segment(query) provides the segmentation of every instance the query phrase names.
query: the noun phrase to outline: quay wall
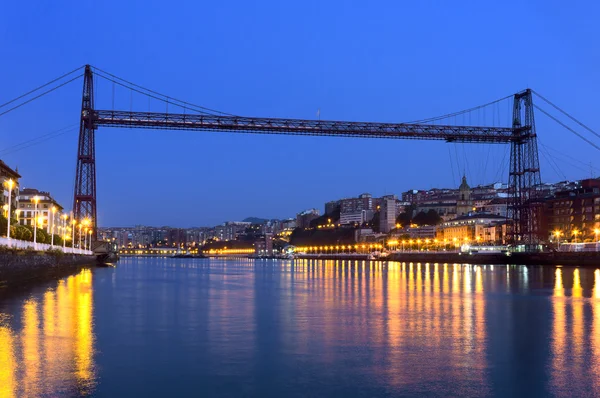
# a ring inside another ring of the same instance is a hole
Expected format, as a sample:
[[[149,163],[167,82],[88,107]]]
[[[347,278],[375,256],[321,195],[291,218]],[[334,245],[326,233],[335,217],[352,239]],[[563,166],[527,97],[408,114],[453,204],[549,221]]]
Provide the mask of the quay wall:
[[[96,257],[92,255],[51,254],[36,252],[29,252],[13,251],[15,252],[0,253],[0,289],[8,287],[13,287],[38,280],[42,280],[65,275],[85,265],[92,265],[96,263]]]

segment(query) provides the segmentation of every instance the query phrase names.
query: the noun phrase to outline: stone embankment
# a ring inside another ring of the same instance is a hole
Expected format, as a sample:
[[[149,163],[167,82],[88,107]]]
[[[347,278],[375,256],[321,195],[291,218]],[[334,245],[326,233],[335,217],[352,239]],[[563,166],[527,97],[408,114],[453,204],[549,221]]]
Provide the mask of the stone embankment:
[[[9,250],[0,254],[0,289],[8,287],[13,287],[38,280],[43,280],[66,275],[82,266],[93,265],[96,263],[96,257],[92,255],[79,255],[65,254],[56,252],[48,253],[41,252]]]

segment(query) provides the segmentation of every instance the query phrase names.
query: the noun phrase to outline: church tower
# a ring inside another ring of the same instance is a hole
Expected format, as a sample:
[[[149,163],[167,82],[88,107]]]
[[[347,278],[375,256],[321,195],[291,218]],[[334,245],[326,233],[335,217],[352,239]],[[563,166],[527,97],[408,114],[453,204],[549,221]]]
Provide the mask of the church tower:
[[[459,188],[459,196],[457,202],[457,217],[468,215],[472,210],[473,204],[471,200],[471,189],[467,182],[466,177],[467,176],[463,175],[462,182]]]

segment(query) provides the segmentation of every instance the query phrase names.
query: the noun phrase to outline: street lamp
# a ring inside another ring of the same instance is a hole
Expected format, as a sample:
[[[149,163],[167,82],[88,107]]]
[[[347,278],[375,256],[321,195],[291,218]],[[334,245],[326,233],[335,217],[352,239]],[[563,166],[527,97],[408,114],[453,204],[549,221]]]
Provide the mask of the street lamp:
[[[64,213],[61,217],[62,221],[62,230],[63,248],[63,252],[65,251],[66,245],[67,229],[66,225],[66,221],[68,216],[65,214]]]
[[[14,186],[14,182],[11,178],[5,182],[5,184],[8,189],[8,202],[7,223],[7,239],[10,239],[10,213],[11,205],[12,191]]]
[[[52,206],[51,210],[52,214],[52,220],[51,218],[52,223],[51,230],[50,229],[51,237],[51,247],[55,246],[54,245],[54,233],[55,221],[55,217],[57,209],[56,206]]]
[[[73,214],[71,211],[71,219],[72,229],[71,227],[72,233],[72,249],[76,248],[75,247],[75,231],[77,223],[73,216]],[[73,253],[75,252],[73,251],[72,251]]]
[[[81,245],[82,235],[82,230],[83,224],[81,221],[78,226],[79,228],[79,235],[78,233],[79,239],[79,245],[78,245],[80,253],[81,255],[82,249]]]
[[[554,232],[553,230],[553,235],[554,235],[556,239],[558,244],[560,244],[560,235],[562,234],[561,231],[557,230],[555,230]]]
[[[37,248],[37,208],[40,198],[36,195],[30,200],[35,204],[34,211],[34,217],[33,221],[34,233],[34,248]]]
[[[595,240],[598,241],[598,236],[600,233],[600,229],[596,228],[595,230],[594,228]]]
[[[581,232],[576,229],[575,228],[572,232],[572,233],[574,237],[574,243],[577,243],[577,235]]]
[[[88,245],[88,250],[92,251],[91,250],[91,246],[92,232],[93,232],[91,228],[88,231],[89,238]]]

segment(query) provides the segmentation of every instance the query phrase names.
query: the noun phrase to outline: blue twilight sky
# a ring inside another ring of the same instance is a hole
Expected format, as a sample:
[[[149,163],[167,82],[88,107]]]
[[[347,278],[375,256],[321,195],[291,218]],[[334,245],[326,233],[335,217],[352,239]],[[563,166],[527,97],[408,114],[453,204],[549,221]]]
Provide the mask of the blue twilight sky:
[[[176,98],[239,115],[314,118],[319,108],[322,119],[403,122],[447,113],[492,101],[530,86],[595,129],[600,129],[597,94],[600,90],[600,4],[595,1],[411,1],[155,1],[78,1],[4,1],[0,7],[0,104],[74,68],[87,63]],[[455,145],[423,141],[399,141],[117,129],[101,128],[97,134],[98,206],[100,225],[167,224],[181,227],[210,225],[251,216],[284,218],[309,207],[323,208],[324,201],[368,192],[379,195],[417,188],[456,186],[463,171],[472,185],[507,179],[507,169],[500,166],[508,147],[484,145]],[[71,207],[76,152],[81,86],[81,79],[54,93],[0,118],[0,158],[21,171],[22,185],[50,191],[67,209]],[[576,179],[599,173],[598,151],[539,114],[536,122],[541,143],[549,147],[540,154],[543,181]],[[114,102],[116,108],[163,111],[162,107],[117,88]],[[65,127],[65,133],[51,140],[16,152],[12,146]],[[112,107],[112,87],[98,83],[97,107]],[[508,109],[503,106],[499,114],[505,120]]]

